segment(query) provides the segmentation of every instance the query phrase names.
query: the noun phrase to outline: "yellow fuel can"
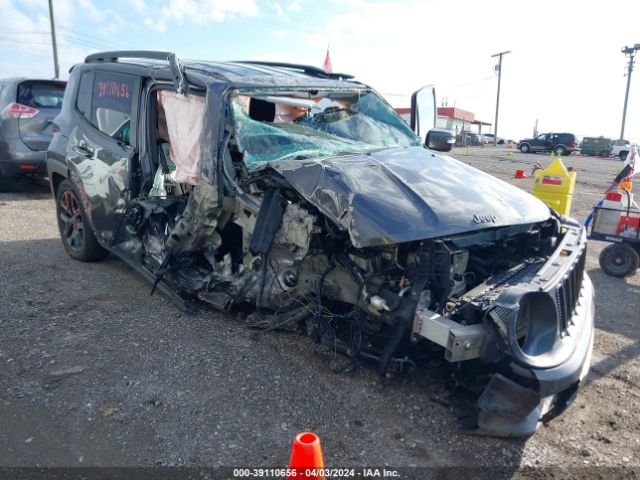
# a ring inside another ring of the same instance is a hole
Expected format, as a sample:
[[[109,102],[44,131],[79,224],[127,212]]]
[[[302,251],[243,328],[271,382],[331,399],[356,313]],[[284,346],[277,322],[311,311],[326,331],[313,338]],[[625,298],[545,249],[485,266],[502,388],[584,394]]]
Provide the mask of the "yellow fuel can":
[[[562,161],[558,158],[549,164],[547,168],[537,170],[534,175],[533,195],[541,200],[560,214],[569,216],[576,179],[576,172],[567,170]]]

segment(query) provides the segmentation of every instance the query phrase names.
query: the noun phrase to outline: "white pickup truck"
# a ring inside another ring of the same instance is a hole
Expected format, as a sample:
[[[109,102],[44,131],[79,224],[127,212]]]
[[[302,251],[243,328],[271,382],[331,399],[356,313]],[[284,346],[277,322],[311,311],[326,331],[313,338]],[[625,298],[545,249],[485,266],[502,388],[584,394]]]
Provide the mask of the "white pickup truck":
[[[612,145],[610,153],[611,156],[618,156],[623,161],[625,161],[629,152],[631,148],[630,142],[626,140],[615,140]]]

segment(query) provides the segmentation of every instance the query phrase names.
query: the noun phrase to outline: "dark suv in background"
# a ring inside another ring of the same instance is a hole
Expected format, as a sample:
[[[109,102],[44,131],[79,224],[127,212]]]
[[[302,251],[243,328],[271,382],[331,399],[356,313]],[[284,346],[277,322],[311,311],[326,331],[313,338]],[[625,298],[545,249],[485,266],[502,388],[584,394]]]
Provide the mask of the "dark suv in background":
[[[568,155],[580,148],[578,139],[575,134],[567,133],[555,133],[544,133],[539,135],[534,138],[529,138],[521,140],[518,144],[518,148],[522,153],[543,152],[549,152],[553,151],[559,155]]]
[[[45,155],[54,132],[52,121],[60,112],[67,82],[47,80],[38,80],[22,78],[11,78],[9,79],[0,79],[0,189],[11,187],[13,177],[28,174],[46,175]]]

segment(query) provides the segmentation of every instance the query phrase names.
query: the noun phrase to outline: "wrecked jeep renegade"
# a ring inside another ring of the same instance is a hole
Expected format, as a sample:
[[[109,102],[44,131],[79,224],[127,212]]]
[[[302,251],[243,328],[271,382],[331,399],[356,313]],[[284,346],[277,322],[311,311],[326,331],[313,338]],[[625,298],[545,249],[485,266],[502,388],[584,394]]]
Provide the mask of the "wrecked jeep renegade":
[[[187,311],[205,303],[222,310],[249,303],[256,307],[246,322],[255,327],[296,329],[353,357],[374,360],[381,376],[398,363],[438,358],[452,366],[457,379],[479,393],[474,427],[478,433],[507,436],[531,434],[539,424],[561,413],[572,400],[589,368],[594,330],[594,290],[585,270],[586,242],[584,229],[572,219],[560,217],[528,193],[433,150],[449,150],[448,138],[435,128],[435,94],[429,86],[412,97],[411,128],[374,90],[344,74],[328,74],[314,67],[278,63],[181,61],[173,54],[161,52],[111,52],[93,55],[72,69],[56,134],[48,152],[47,163],[63,245],[73,259],[95,261],[112,251]]]

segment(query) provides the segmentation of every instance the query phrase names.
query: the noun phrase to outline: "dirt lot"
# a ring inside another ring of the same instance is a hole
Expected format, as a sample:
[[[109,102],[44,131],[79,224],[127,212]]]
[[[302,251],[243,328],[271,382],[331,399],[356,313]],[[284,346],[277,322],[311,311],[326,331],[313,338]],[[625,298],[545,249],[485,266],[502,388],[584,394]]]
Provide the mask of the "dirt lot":
[[[336,373],[345,360],[321,349],[305,338],[281,332],[258,334],[247,331],[235,316],[206,310],[189,316],[182,313],[160,293],[150,298],[150,286],[115,256],[97,264],[82,264],[69,259],[58,237],[53,201],[44,182],[21,182],[16,193],[0,194],[0,459],[0,466],[123,466],[141,465],[230,466],[286,466],[293,435],[308,429],[321,436],[326,466],[481,466],[506,468],[507,476],[521,466],[554,466],[553,473],[580,476],[600,471],[591,466],[636,467],[640,473],[640,318],[640,274],[625,280],[606,277],[596,262],[602,245],[591,242],[587,268],[597,289],[597,330],[592,371],[576,402],[566,413],[528,439],[506,440],[461,434],[456,425],[456,411],[446,390],[424,373],[407,374],[381,384],[372,366]],[[573,214],[582,221],[621,165],[620,160],[572,156],[564,160],[579,171]],[[530,174],[534,161],[548,162],[549,156],[508,154],[504,147],[453,151],[454,157],[529,190],[533,181],[512,179],[517,167]],[[607,477],[631,475],[631,470],[613,470]]]

